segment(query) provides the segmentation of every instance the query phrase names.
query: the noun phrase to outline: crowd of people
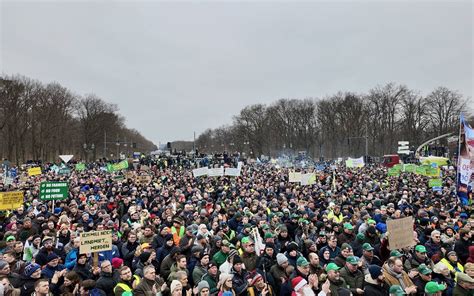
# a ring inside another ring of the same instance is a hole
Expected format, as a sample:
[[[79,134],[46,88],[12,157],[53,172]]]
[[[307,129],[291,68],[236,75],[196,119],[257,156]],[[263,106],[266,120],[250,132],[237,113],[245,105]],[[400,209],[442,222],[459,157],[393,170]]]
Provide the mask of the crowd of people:
[[[432,191],[425,177],[411,173],[403,173],[399,176],[388,176],[387,169],[375,164],[353,170],[340,165],[327,166],[316,172],[316,183],[308,186],[289,182],[287,169],[277,165],[245,162],[238,177],[194,177],[191,169],[197,165],[191,158],[142,158],[138,165],[118,172],[108,172],[100,162],[88,164],[86,169],[62,176],[49,169],[52,164],[42,164],[43,175],[28,177],[24,171],[15,177],[12,184],[6,185],[0,181],[0,191],[23,190],[25,203],[19,208],[0,212],[0,295],[42,296],[51,295],[163,296],[167,295],[256,296],[329,295],[333,296],[356,295],[428,295],[461,296],[474,295],[474,250],[472,235],[474,231],[474,216],[469,205],[460,204],[456,195],[456,171],[444,170],[442,191]],[[80,254],[80,233],[96,230],[112,230],[112,250],[98,252],[98,262],[94,262],[92,254]],[[413,216],[413,246],[400,249],[390,248],[386,221]],[[64,200],[42,201],[38,195],[41,181],[68,180],[70,196]],[[236,159],[221,160],[222,165],[236,166]],[[150,178],[137,178],[143,174]]]

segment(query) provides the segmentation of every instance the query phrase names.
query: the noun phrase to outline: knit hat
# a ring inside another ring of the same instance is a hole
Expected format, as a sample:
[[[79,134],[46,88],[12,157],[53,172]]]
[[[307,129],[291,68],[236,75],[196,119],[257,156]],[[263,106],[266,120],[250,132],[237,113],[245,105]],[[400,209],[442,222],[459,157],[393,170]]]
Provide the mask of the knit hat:
[[[151,253],[149,252],[144,252],[140,254],[139,258],[140,262],[144,263],[147,262],[151,255]]]
[[[111,262],[112,265],[114,269],[118,269],[123,263],[123,259],[119,258],[115,257],[117,258],[113,258]]]
[[[164,236],[165,241],[168,241],[173,240],[173,235],[172,234],[168,234]]]
[[[172,293],[180,286],[182,287],[182,286],[181,282],[177,280],[174,280],[171,282],[170,289]]]
[[[232,279],[233,278],[233,274],[223,273],[221,273],[219,277],[219,282],[217,283],[217,287],[219,290],[221,286],[222,288],[222,286],[228,279]]]
[[[307,282],[303,277],[299,276],[296,276],[291,282],[293,288],[295,292],[297,292],[304,287],[307,283]]]
[[[263,278],[262,275],[261,275],[258,273],[256,273],[254,277],[252,279],[250,283],[250,286],[252,286],[258,281]]]
[[[30,277],[34,272],[41,268],[39,264],[33,263],[31,263],[27,265],[24,270],[24,274],[26,277]],[[0,260],[0,261],[4,261],[6,264],[6,261],[2,260]],[[1,267],[1,262],[0,265]]]
[[[199,282],[197,286],[198,293],[199,293],[205,288],[210,289],[209,283],[206,281],[203,280]]]
[[[7,261],[4,260],[0,260],[0,270],[4,268],[9,265]]]
[[[288,262],[288,258],[283,254],[282,253],[278,253],[276,257],[276,258],[278,265],[282,265],[283,263]]]
[[[50,253],[47,257],[47,261],[48,263],[54,260],[59,258],[59,256],[53,252],[54,253]]]
[[[369,265],[368,269],[370,274],[371,278],[375,280],[376,279],[382,274],[382,268],[380,266],[374,265]]]
[[[240,256],[236,255],[235,257],[234,255],[233,261],[233,265],[240,263],[244,263],[243,262]]]

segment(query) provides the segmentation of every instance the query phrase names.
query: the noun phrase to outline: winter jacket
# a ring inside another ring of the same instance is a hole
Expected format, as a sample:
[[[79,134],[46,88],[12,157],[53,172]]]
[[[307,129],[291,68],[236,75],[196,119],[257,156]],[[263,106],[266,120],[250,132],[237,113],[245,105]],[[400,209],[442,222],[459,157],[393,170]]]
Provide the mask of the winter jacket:
[[[363,289],[364,279],[364,275],[362,271],[358,269],[353,274],[346,266],[340,270],[340,275],[345,281],[351,291],[353,295],[357,295],[356,289]]]
[[[365,276],[364,295],[365,296],[384,296],[389,295],[389,290],[387,285],[386,284],[382,284],[382,285],[378,284],[377,281],[372,279],[369,273]]]
[[[108,273],[102,272],[101,271],[99,279],[96,282],[96,288],[103,290],[106,294],[108,296],[112,296],[114,295],[113,290],[117,283],[112,273]]]

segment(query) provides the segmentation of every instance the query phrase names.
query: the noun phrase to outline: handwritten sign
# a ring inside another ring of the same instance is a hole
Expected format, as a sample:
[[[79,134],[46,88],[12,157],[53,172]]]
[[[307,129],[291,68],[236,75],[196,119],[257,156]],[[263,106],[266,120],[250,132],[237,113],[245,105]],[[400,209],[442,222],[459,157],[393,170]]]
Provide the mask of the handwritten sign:
[[[109,230],[102,231],[94,231],[82,233],[80,235],[80,247],[79,252],[80,254],[96,252],[107,251],[112,249],[112,232]]]
[[[20,207],[23,203],[24,195],[22,191],[16,191],[12,192],[4,192],[0,193],[0,210],[7,210],[16,209]]]
[[[389,246],[391,250],[414,246],[415,242],[413,232],[413,219],[411,216],[409,217],[399,219],[387,220],[387,232],[389,233],[388,237],[389,241]]]
[[[140,184],[145,185],[150,183],[152,179],[153,178],[149,175],[141,175],[137,177],[137,182]]]

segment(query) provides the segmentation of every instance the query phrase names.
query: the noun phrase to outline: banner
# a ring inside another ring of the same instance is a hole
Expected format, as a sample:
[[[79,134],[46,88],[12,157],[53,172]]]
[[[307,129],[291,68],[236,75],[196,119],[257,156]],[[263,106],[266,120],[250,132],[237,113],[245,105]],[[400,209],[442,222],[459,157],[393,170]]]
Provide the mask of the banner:
[[[397,219],[393,219],[387,220],[387,232],[389,233],[388,237],[390,250],[398,249],[399,250],[406,247],[410,247],[416,244],[414,239],[413,228],[413,219],[411,216],[405,218]]]
[[[399,176],[400,174],[400,170],[399,168],[391,167],[393,168],[389,168],[388,171],[388,176]]]
[[[474,131],[461,114],[460,119],[459,151],[458,155],[457,178],[457,194],[461,201],[462,205],[467,205],[472,197],[472,177],[474,169]]]
[[[24,200],[24,195],[22,191],[16,191],[12,192],[1,192],[0,195],[0,210],[11,210],[19,208],[23,204]]]
[[[97,252],[112,250],[112,232],[109,230],[105,230],[103,231],[96,231],[86,232],[80,233],[80,246],[79,253],[81,254]]]
[[[301,182],[301,177],[303,175],[299,172],[289,172],[289,182],[292,183],[297,183]]]
[[[77,163],[75,167],[76,171],[82,171],[86,169],[86,165],[83,163]]]
[[[223,176],[224,174],[224,168],[222,167],[218,168],[214,168],[208,169],[208,173],[209,177],[214,177]]]
[[[430,188],[437,187],[442,187],[442,179],[436,178],[438,179],[430,179],[428,183],[428,184]]]
[[[41,182],[40,189],[40,199],[43,200],[59,200],[66,199],[68,196],[68,187],[69,187],[67,182]]]
[[[34,168],[29,168],[27,171],[29,176],[41,175],[42,174],[41,167],[32,167]]]
[[[193,169],[193,175],[196,179],[196,177],[204,176],[208,174],[208,169],[207,167],[203,167],[201,168]]]
[[[301,185],[303,186],[312,185],[316,183],[316,175],[313,173],[307,173],[305,174],[301,174]]]
[[[128,162],[126,159],[118,163],[114,164],[107,164],[107,168],[108,172],[113,172],[128,168]]]
[[[359,168],[364,167],[365,164],[364,161],[363,157],[359,157],[361,158],[348,158],[346,161],[346,167],[351,168],[355,168],[353,167]]]
[[[240,176],[240,170],[237,168],[225,168],[225,176],[231,176],[236,177]]]

